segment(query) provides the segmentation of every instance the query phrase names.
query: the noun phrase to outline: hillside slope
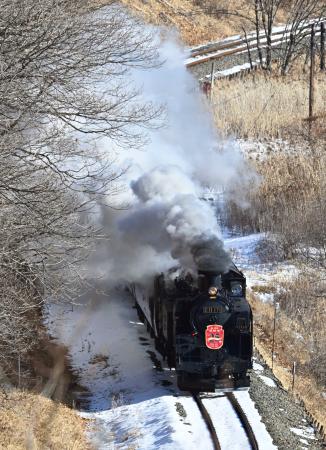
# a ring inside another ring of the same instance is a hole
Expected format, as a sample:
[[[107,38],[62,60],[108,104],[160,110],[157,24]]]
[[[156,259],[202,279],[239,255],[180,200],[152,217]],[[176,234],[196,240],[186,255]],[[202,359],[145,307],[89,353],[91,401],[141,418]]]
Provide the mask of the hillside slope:
[[[224,0],[217,2],[214,0],[121,0],[121,2],[142,17],[146,22],[177,29],[180,33],[182,40],[189,45],[194,45],[208,41],[220,39],[224,37],[243,32],[243,26],[250,30],[254,28],[253,24],[243,18],[243,16],[248,16],[252,18],[254,12],[251,3],[247,0],[234,0],[230,1]],[[229,13],[222,16],[216,10],[217,8],[225,10]],[[277,20],[282,21],[282,15],[280,15]],[[101,3],[105,3],[105,0],[101,0]]]
[[[62,404],[46,398],[41,395],[16,389],[0,390],[0,448],[8,450],[33,449],[72,450],[86,450],[91,448],[86,439],[84,420],[73,411]]]

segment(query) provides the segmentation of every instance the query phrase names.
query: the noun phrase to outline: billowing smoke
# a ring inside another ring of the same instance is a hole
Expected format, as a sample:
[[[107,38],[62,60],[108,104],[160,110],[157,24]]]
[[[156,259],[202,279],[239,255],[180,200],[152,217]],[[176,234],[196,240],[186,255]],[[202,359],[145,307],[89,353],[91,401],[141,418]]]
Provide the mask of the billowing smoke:
[[[162,253],[166,252],[183,266],[190,269],[208,267],[219,272],[224,272],[229,268],[230,258],[223,248],[223,244],[219,238],[219,232],[214,210],[210,205],[199,198],[200,192],[200,186],[179,168],[175,166],[159,166],[141,176],[138,180],[131,184],[132,189],[137,198],[135,205],[119,223],[119,230],[126,239],[132,237],[133,242],[143,245],[149,245],[158,252]]]
[[[104,211],[103,216],[103,223],[110,233],[111,237],[107,248],[103,249],[107,263],[104,270],[112,279],[143,280],[156,273],[177,265],[190,270],[204,269],[213,270],[220,273],[227,271],[232,261],[224,249],[214,207],[208,202],[202,200],[203,190],[210,188],[220,191],[249,172],[241,156],[233,143],[227,142],[222,145],[214,127],[208,105],[203,95],[199,90],[197,81],[188,73],[183,64],[185,57],[183,50],[176,42],[169,40],[161,44],[161,55],[165,63],[159,68],[149,72],[134,73],[136,80],[141,82],[146,100],[163,104],[166,110],[167,122],[165,126],[151,133],[151,142],[144,151],[135,151],[131,156],[129,152],[121,162],[130,166],[126,180],[130,189],[120,198],[129,205],[128,209],[117,211]]]
[[[202,235],[195,239],[192,243],[191,247],[191,251],[195,264],[199,271],[203,271],[212,272],[218,274],[226,272],[230,266],[232,262],[230,255],[227,253],[223,247],[223,242],[215,236]]]

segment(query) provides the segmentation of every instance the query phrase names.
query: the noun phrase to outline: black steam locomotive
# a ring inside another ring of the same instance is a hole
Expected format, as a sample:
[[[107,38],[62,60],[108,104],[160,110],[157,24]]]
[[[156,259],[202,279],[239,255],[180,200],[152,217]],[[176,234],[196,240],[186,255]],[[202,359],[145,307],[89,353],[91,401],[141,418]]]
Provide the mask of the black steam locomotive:
[[[231,391],[249,387],[248,369],[252,368],[253,335],[252,324],[252,311],[246,299],[246,281],[244,276],[233,263],[230,270],[222,275],[215,272],[199,271],[196,284],[190,274],[177,277],[171,273],[155,277],[153,287],[149,293],[140,285],[132,285],[132,291],[140,318],[147,323],[148,328],[155,341],[156,349],[167,359],[169,366],[176,369],[179,389],[193,391]]]

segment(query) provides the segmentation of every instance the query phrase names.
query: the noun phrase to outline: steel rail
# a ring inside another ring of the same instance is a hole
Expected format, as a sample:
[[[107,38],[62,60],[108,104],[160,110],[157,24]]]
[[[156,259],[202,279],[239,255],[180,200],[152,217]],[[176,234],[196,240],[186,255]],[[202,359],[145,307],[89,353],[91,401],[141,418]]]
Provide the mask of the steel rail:
[[[235,54],[242,53],[248,50],[253,50],[257,49],[257,40],[256,36],[249,36],[248,39],[242,38],[227,41],[216,42],[211,44],[207,44],[198,48],[190,49],[190,53],[188,59],[185,64],[187,67],[191,67],[195,65],[201,64],[214,59],[218,59]],[[281,44],[287,41],[291,33],[291,29],[285,29],[283,30],[277,30],[272,33],[272,40],[271,45]],[[301,38],[309,35],[310,33],[309,28],[311,24],[300,27],[300,31],[306,30],[301,34]],[[261,35],[262,40],[259,47],[263,48],[267,47],[267,40],[265,36]],[[320,23],[318,23],[316,30],[316,34],[320,34]],[[191,59],[196,57],[198,59]]]
[[[192,395],[200,411],[205,422],[210,433],[213,444],[214,450],[221,450],[221,448],[214,425],[210,416],[202,401],[198,393],[192,393]]]
[[[238,38],[227,38],[219,41],[211,42],[198,46],[190,48],[190,56],[193,57],[202,55],[211,52],[230,48],[235,47],[239,45],[245,44],[248,42],[257,41],[257,37],[255,32],[251,32],[247,34],[247,39],[241,36]],[[291,28],[284,27],[283,29],[277,29],[272,32],[272,37],[280,35],[291,35]],[[308,23],[298,28],[298,31],[302,31],[310,28],[314,21]],[[266,39],[266,35],[262,30],[259,34],[260,39]],[[322,21],[321,19],[317,26],[317,30]]]
[[[258,442],[257,441],[253,430],[245,413],[233,393],[226,393],[226,395],[231,404],[239,419],[244,429],[249,441],[252,450],[259,450]]]

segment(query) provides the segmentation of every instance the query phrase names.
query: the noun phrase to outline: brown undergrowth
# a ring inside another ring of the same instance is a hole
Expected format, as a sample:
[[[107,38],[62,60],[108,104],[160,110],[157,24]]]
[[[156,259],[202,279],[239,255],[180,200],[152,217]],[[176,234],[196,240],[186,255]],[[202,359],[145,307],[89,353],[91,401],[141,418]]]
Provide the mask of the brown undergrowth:
[[[41,395],[16,389],[12,389],[5,391],[0,391],[0,448],[8,450],[42,449],[61,450],[87,450],[91,448],[86,438],[85,427],[86,429],[86,421],[80,417],[72,410],[60,403],[47,399]]]
[[[19,361],[8,359],[8,363],[2,366],[0,376],[0,449],[12,450],[17,449],[86,450],[90,448],[86,437],[85,426],[85,421],[66,405],[73,405],[75,401],[74,391],[82,389],[78,384],[76,376],[71,369],[66,347],[51,340],[42,323],[40,314],[35,314],[34,318],[36,334],[36,342],[32,350],[22,355]]]
[[[214,40],[218,40],[225,37],[239,33],[243,34],[243,25],[252,31],[253,25],[244,19],[241,15],[254,19],[254,9],[251,3],[245,0],[221,0],[217,2],[214,0],[120,0],[126,6],[134,13],[148,23],[165,27],[172,29],[176,29],[180,34],[182,41],[188,45],[195,45]],[[277,18],[279,22],[284,23],[284,11],[279,11]],[[97,4],[104,5],[108,3],[108,0],[93,0]],[[216,10],[222,10],[227,11],[227,14],[221,14]]]
[[[307,320],[310,314],[310,325],[305,327],[296,320],[291,319],[283,310],[277,310],[273,372],[280,381],[285,389],[289,391],[297,398],[302,400],[306,408],[311,414],[323,427],[326,431],[326,418],[325,414],[326,406],[326,400],[322,394],[323,387],[316,377],[311,369],[314,358],[314,348],[308,345],[312,338],[312,332],[315,326],[314,319],[315,315],[308,313]],[[272,367],[272,342],[273,328],[274,308],[272,304],[262,302],[255,293],[249,292],[249,300],[253,309],[254,321],[254,325],[255,347],[270,367]],[[293,379],[292,370],[294,361],[296,364],[296,372],[294,382],[294,388],[292,391],[292,385]],[[323,328],[324,321],[319,326]]]
[[[74,400],[72,388],[76,388],[77,384],[76,377],[69,368],[66,348],[50,341],[45,334],[39,342],[39,347],[24,360],[21,365],[21,377],[13,370],[9,371],[10,379],[3,374],[0,381],[7,388],[0,389],[0,449],[13,450],[27,449],[72,450],[86,450],[91,448],[86,437],[86,422],[73,410],[66,405],[73,404]],[[11,387],[10,382],[22,385],[22,389]]]
[[[303,62],[301,61],[298,68],[285,77],[259,71],[248,74],[244,77],[230,80],[226,79],[217,80],[214,87],[212,104],[216,126],[225,136],[234,135],[239,138],[247,138],[263,140],[267,138],[276,138],[300,140],[302,133],[308,126],[307,119],[308,115],[309,87],[308,73],[302,71]],[[324,127],[326,111],[325,106],[326,90],[325,77],[323,73],[317,72],[316,79],[315,104],[313,128],[318,130]]]
[[[324,267],[326,227],[325,219],[326,207],[326,158],[322,140],[312,148],[297,147],[293,152],[288,153],[286,149],[277,153],[266,154],[261,160],[255,161],[254,166],[259,176],[259,182],[249,187],[246,196],[251,207],[243,208],[231,199],[226,206],[226,220],[229,227],[240,227],[241,231],[253,232],[257,231],[271,233],[276,245],[269,250],[279,254],[273,255],[273,259],[278,256],[288,258],[299,257],[318,266]],[[236,192],[237,186],[233,188]]]

